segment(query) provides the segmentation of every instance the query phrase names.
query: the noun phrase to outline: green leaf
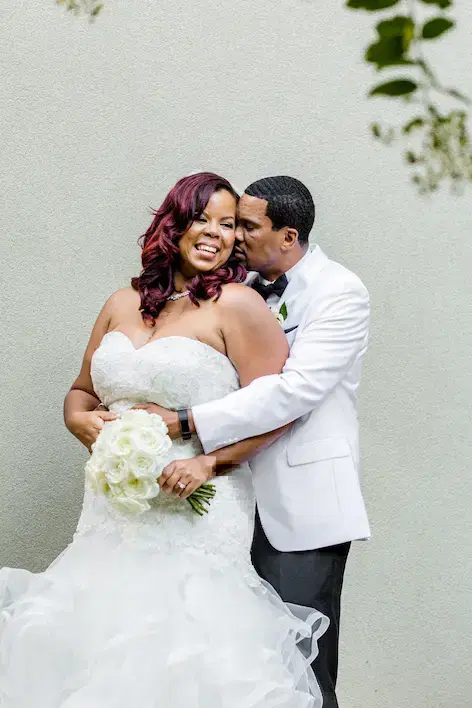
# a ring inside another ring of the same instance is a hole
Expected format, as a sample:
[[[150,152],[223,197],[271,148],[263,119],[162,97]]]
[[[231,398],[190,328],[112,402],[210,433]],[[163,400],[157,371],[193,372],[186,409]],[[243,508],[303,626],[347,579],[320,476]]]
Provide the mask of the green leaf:
[[[408,123],[404,126],[402,130],[404,134],[408,134],[409,133],[416,128],[424,127],[425,123],[424,118],[418,117],[414,119],[413,119]]]
[[[355,9],[360,9],[370,11],[377,11],[386,9],[398,4],[399,0],[349,0],[346,4],[348,8]]]
[[[442,9],[446,9],[450,7],[453,3],[452,4],[452,0],[421,0],[424,4],[434,5]]]
[[[414,23],[411,17],[405,16],[396,16],[396,17],[380,22],[376,27],[376,29],[381,38],[401,37],[411,34],[414,29]]]
[[[415,63],[404,56],[405,50],[402,37],[394,37],[387,39],[383,39],[369,46],[366,51],[365,58],[367,62],[374,64],[379,70],[385,67],[397,65],[409,65]]]
[[[407,151],[405,154],[405,158],[408,164],[415,164],[419,161],[416,155],[411,151]]]
[[[381,131],[380,125],[376,123],[375,123],[371,125],[371,130],[372,134],[375,138],[380,139],[382,134]]]
[[[281,307],[279,311],[279,313],[282,317],[284,321],[287,319],[288,313],[287,306],[285,302],[284,302]]]
[[[422,37],[427,40],[434,39],[440,36],[452,28],[456,24],[451,20],[446,18],[438,17],[432,19],[426,23],[423,27],[422,32]]]
[[[413,62],[404,55],[408,50],[415,33],[415,25],[411,18],[406,16],[398,16],[381,22],[375,27],[379,36],[379,40],[368,47],[365,57],[368,62],[376,64],[379,70],[387,66],[412,64]]]
[[[379,85],[375,87],[370,91],[369,96],[380,96],[397,97],[410,95],[412,93],[418,88],[418,85],[413,81],[409,79],[397,79]]]

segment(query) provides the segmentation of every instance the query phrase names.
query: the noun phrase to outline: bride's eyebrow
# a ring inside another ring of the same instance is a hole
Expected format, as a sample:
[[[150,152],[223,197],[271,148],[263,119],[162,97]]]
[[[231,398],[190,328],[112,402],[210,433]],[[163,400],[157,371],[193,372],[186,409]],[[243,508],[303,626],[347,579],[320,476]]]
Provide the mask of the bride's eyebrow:
[[[237,218],[233,215],[228,215],[230,216],[224,216],[220,218],[220,221],[230,219],[234,220]],[[205,209],[201,214],[202,215],[208,218],[208,214]]]

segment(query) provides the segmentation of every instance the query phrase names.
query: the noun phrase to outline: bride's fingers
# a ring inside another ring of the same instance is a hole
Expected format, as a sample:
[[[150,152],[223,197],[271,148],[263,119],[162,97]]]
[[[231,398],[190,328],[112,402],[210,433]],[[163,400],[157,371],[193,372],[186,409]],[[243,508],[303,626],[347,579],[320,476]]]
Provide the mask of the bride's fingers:
[[[164,490],[167,480],[171,477],[174,472],[175,467],[175,463],[171,462],[164,468],[157,480],[160,487]]]
[[[163,471],[159,478],[158,477],[158,482],[162,490],[167,493],[171,493],[179,480],[181,476],[181,472],[177,468],[176,463],[170,463]]]
[[[180,497],[180,498],[185,499],[191,494],[195,491],[196,485],[195,481],[190,477],[185,477],[180,477],[174,489],[174,494]]]
[[[108,411],[98,411],[99,416],[103,422],[110,422],[116,420],[119,416],[115,413]]]
[[[185,488],[180,491],[182,492],[178,495],[183,499],[186,499],[190,496],[201,486],[201,482],[199,481],[191,480],[190,482],[186,484]]]

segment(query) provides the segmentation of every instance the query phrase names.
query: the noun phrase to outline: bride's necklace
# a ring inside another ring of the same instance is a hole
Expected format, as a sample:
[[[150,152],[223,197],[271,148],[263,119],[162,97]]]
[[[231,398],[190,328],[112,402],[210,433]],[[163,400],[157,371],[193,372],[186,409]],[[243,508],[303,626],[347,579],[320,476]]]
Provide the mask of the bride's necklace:
[[[167,296],[167,301],[175,301],[187,296],[190,294],[190,290],[185,290],[185,291],[178,293],[173,294],[168,297]]]
[[[184,291],[179,293],[176,293],[167,297],[167,301],[175,301],[187,296],[191,293],[188,289]],[[145,344],[146,344],[153,338],[156,331],[156,329],[153,329],[150,335],[146,341]]]

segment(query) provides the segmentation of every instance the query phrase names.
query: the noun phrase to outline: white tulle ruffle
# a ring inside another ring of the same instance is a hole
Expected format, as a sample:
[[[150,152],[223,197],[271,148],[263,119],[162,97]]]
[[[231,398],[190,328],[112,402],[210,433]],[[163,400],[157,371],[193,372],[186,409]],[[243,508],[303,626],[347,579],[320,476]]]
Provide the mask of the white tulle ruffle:
[[[320,613],[297,607],[294,615],[273,591],[252,572],[242,573],[240,568],[214,566],[187,549],[180,556],[155,554],[126,547],[112,537],[98,536],[93,539],[77,538],[44,574],[5,568],[0,573],[0,708],[321,708],[320,692],[309,665],[316,653],[316,640],[326,629],[327,621]],[[313,637],[309,656],[304,656],[297,644],[307,644],[307,637]]]

